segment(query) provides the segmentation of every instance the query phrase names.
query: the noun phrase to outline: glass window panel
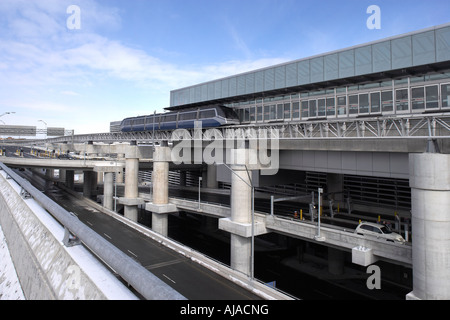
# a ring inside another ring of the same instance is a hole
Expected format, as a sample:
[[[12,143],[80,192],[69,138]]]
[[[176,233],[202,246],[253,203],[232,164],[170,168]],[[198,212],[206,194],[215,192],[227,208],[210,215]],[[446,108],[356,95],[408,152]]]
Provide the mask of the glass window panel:
[[[400,90],[396,90],[396,110],[399,111],[403,111],[408,110],[408,90],[406,89],[398,89]]]
[[[360,47],[355,49],[355,75],[359,75],[363,74],[372,73],[372,48],[369,44],[369,46]]]
[[[425,102],[424,95],[424,89],[423,87],[419,87],[417,88],[413,88],[411,89],[411,93],[412,109],[415,110],[420,109],[424,109],[424,100]]]
[[[368,113],[369,111],[369,95],[367,94],[360,94],[359,97],[359,113]]]
[[[304,118],[308,118],[309,114],[309,106],[308,101],[302,101],[301,106],[302,106],[301,113],[301,117]]]
[[[263,110],[262,106],[257,106],[257,121],[262,121],[263,119]]]
[[[373,61],[373,68],[372,72],[386,71],[387,70],[391,69],[391,48],[390,41],[385,41],[380,43],[374,44],[372,46],[373,58],[372,63]]]
[[[244,110],[244,121],[246,122],[250,121],[250,112],[249,108],[242,109]]]
[[[436,85],[434,86],[429,86],[425,87],[426,95],[426,108],[428,109],[433,108],[437,108],[439,107],[438,102],[438,86]]]
[[[385,112],[389,112],[393,111],[393,98],[392,91],[384,91],[381,93],[381,97],[382,111]]]
[[[309,117],[316,117],[317,115],[317,107],[316,100],[309,100]]]
[[[370,97],[371,107],[371,111],[372,113],[376,113],[380,112],[380,92],[373,92]]]
[[[413,47],[413,65],[419,65],[426,64],[435,62],[435,47],[436,49],[434,31],[430,31],[423,33],[414,35],[412,38],[413,42],[412,41]]]
[[[438,29],[435,31],[436,41],[436,62],[449,60],[450,58],[450,27],[444,27],[446,28]]]
[[[335,98],[327,98],[326,101],[326,115],[329,116],[335,116]]]
[[[276,105],[271,105],[270,108],[270,120],[276,120]]]
[[[291,104],[289,103],[285,103],[284,106],[284,119],[290,120],[291,118]]]
[[[328,80],[335,79],[339,77],[339,70],[338,65],[339,67],[338,58],[338,54],[333,54],[325,56],[324,61],[324,70],[325,80]]]
[[[264,108],[264,121],[266,121],[270,120],[270,105],[265,105]]]
[[[441,84],[441,88],[442,106],[443,108],[448,107],[450,107],[450,84],[443,84],[442,86]]]
[[[294,119],[298,119],[300,116],[300,103],[297,101],[296,101],[292,103],[292,118]]]
[[[318,57],[310,60],[311,68],[311,72],[310,79],[311,77],[311,82],[319,82],[324,80],[324,57]]]
[[[391,40],[392,50],[392,67],[393,69],[408,67],[412,66],[412,61],[411,42],[411,38],[411,36],[404,37],[397,39]]]
[[[338,97],[338,110],[337,108],[338,115],[345,115],[346,113],[346,96],[340,96],[342,97]]]
[[[255,121],[255,107],[253,106],[251,107],[250,108],[250,121]]]
[[[283,119],[284,112],[284,108],[283,104],[278,104],[277,107],[277,119]]]
[[[326,114],[325,99],[318,99],[318,116],[321,117],[325,116]]]
[[[256,120],[258,121],[262,121],[263,117],[262,119],[262,106],[257,106],[256,109]]]
[[[350,95],[349,98],[349,114],[357,114],[358,112],[358,95]]]

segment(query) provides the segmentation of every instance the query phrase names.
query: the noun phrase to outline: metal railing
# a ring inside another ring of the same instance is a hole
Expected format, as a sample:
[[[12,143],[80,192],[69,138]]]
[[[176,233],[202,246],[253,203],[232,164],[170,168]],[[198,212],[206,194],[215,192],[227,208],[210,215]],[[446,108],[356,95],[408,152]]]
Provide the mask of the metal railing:
[[[169,286],[127,255],[98,234],[79,220],[76,216],[72,214],[47,197],[29,182],[18,175],[4,164],[0,162],[0,168],[3,170],[15,181],[35,200],[44,208],[60,223],[74,235],[87,247],[146,299],[153,300],[185,300],[186,298]]]

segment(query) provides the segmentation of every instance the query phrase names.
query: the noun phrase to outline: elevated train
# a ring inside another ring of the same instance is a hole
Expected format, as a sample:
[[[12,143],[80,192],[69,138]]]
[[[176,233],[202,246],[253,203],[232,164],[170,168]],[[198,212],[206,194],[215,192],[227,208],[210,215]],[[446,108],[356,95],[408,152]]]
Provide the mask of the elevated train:
[[[175,111],[150,115],[126,118],[120,123],[120,131],[125,132],[147,131],[158,130],[171,130],[183,128],[185,129],[194,128],[194,121],[201,121],[202,125],[202,128],[215,127],[226,125],[231,125],[240,124],[238,116],[233,109],[220,105],[206,107],[185,109],[179,111]]]

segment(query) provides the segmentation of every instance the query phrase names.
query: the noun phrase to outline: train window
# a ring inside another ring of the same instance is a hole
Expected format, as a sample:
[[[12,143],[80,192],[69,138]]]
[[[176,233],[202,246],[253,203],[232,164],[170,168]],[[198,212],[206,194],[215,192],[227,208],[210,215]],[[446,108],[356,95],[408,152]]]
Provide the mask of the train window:
[[[285,103],[284,106],[284,119],[290,120],[291,118],[291,104],[289,103]]]
[[[349,98],[349,114],[357,114],[358,112],[358,95],[351,95],[347,98]]]
[[[257,106],[257,121],[262,121],[263,119],[263,107],[261,106]]]
[[[400,89],[396,90],[396,110],[399,111],[404,111],[409,109],[408,102],[408,89]]]
[[[316,100],[309,100],[309,117],[316,117],[317,115],[317,106],[316,106],[317,104]]]
[[[192,112],[188,112],[180,113],[179,116],[179,120],[183,121],[184,120],[195,120],[197,117],[197,111],[190,111]]]
[[[325,99],[318,99],[318,116],[320,117],[324,117],[326,114],[326,112]]]
[[[327,98],[326,101],[326,115],[329,116],[335,116],[335,98]]]
[[[393,96],[392,91],[383,91],[381,94],[381,99],[382,111],[385,112],[392,112],[393,110]]]
[[[135,125],[140,125],[144,124],[144,120],[145,118],[143,117],[141,118],[139,118],[135,119],[134,124]]]
[[[380,92],[372,92],[370,96],[371,112],[372,113],[376,113],[380,112]]]
[[[437,108],[439,107],[438,102],[438,86],[436,85],[432,85],[434,86],[428,86],[425,88],[426,96],[426,109]]]
[[[200,113],[199,118],[202,119],[208,118],[212,118],[216,116],[216,114],[215,110],[202,110],[204,111],[200,111]],[[176,121],[174,120],[164,120],[167,121]]]
[[[337,111],[338,115],[345,115],[346,113],[346,103],[347,99],[346,96],[340,96],[342,97],[338,97],[338,103]]]
[[[442,86],[441,84],[441,88],[442,106],[443,108],[450,107],[450,84],[443,84]]]
[[[420,109],[424,109],[424,100],[425,102],[424,95],[424,89],[423,87],[419,87],[417,88],[413,88],[411,89],[411,93],[412,109],[415,110]]]
[[[252,106],[250,108],[250,121],[253,122],[255,121],[255,108],[256,107]]]
[[[308,118],[309,110],[308,101],[302,101],[301,106],[301,117],[304,118]]]
[[[283,104],[277,104],[277,118],[278,120],[282,120],[283,118],[284,109]]]
[[[359,113],[361,114],[368,113],[369,111],[369,95],[367,94],[359,94]]]
[[[294,119],[298,119],[300,116],[300,103],[297,101],[296,101],[292,103],[292,118]]]

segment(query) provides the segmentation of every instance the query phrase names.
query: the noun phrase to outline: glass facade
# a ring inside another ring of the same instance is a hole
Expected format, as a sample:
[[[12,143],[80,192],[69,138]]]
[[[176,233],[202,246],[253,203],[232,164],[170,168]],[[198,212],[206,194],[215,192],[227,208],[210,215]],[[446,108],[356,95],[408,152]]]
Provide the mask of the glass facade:
[[[345,117],[392,115],[410,113],[419,113],[436,110],[444,112],[450,112],[450,72],[416,78],[410,77],[386,81],[326,89],[318,91],[302,92],[298,94],[274,96],[263,99],[246,101],[228,104],[227,106],[237,109],[241,122],[245,123],[272,122],[318,119],[329,119]]]

